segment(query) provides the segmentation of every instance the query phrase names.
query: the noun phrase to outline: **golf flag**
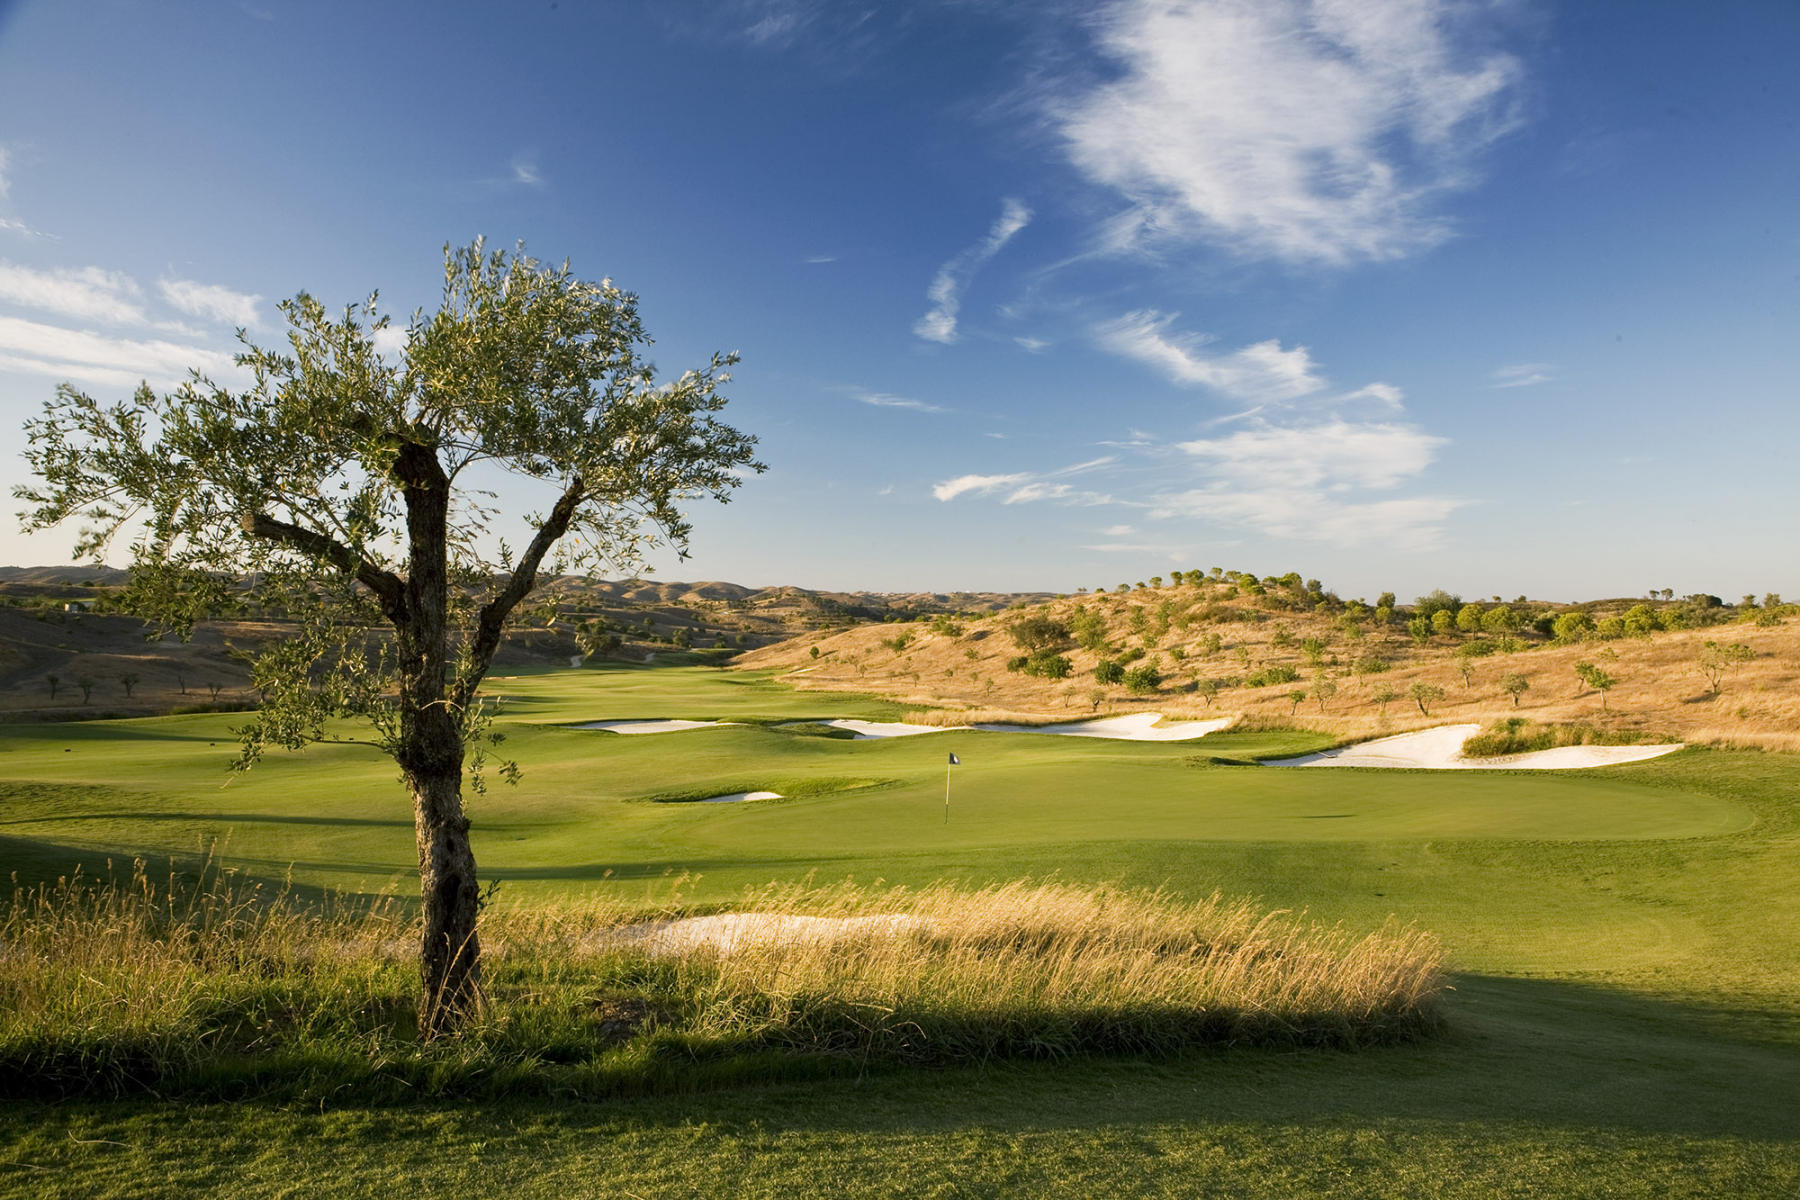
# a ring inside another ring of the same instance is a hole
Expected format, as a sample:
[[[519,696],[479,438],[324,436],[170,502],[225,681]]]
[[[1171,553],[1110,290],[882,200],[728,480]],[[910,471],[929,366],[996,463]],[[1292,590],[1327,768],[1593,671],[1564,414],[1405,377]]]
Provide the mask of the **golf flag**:
[[[950,816],[950,790],[951,766],[960,765],[960,760],[954,752],[948,754],[948,763],[946,769],[945,810],[945,823],[948,824]]]
[[[948,765],[960,765],[960,760],[954,753],[950,753],[948,757]]]

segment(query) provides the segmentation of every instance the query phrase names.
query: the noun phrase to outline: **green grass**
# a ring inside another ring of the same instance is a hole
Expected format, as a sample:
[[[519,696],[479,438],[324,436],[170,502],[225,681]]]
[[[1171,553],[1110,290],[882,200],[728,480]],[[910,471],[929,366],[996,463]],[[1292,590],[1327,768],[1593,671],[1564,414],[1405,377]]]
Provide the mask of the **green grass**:
[[[559,722],[634,717],[762,719],[900,715],[882,702],[786,691],[764,679],[684,669],[568,672],[499,681],[526,783],[473,799],[477,859],[508,901],[603,893],[633,904],[668,895],[671,873],[700,872],[683,893],[703,904],[778,878],[985,882],[1027,875],[1157,886],[1194,898],[1222,888],[1368,930],[1393,914],[1436,932],[1458,972],[1442,1039],[1357,1053],[1206,1052],[1163,1061],[1097,1060],[901,1073],[587,1104],[513,1098],[448,1105],[78,1103],[0,1108],[0,1194],[130,1196],[414,1193],[845,1195],[1796,1195],[1800,1181],[1800,763],[1785,755],[1690,751],[1631,766],[1576,773],[1287,771],[1204,762],[1308,752],[1323,739],[1279,732],[1216,736],[1185,746],[958,732],[854,744],[755,727],[629,738],[564,730]],[[323,888],[409,887],[410,812],[388,764],[338,746],[276,760],[222,791],[230,716],[0,729],[0,865],[36,879],[106,856],[193,854],[215,838],[241,867]],[[882,785],[739,807],[641,803],[659,795],[768,786],[767,781],[879,781]],[[950,824],[943,824],[944,757],[958,752]]]

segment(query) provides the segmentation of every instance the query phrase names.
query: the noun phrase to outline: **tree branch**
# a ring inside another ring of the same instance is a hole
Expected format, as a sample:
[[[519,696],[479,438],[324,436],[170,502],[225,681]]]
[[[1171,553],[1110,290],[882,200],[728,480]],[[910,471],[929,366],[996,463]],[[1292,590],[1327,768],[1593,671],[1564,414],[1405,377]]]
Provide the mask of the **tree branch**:
[[[404,585],[398,576],[369,562],[346,546],[327,535],[259,513],[244,514],[240,522],[244,531],[254,537],[287,545],[332,563],[340,572],[361,582],[377,595],[383,611],[391,621],[399,622],[406,612]]]
[[[535,586],[537,570],[547,552],[568,529],[579,505],[586,495],[584,481],[577,475],[554,506],[516,566],[506,585],[482,610],[471,646],[470,665],[455,689],[455,702],[466,707],[484,676],[498,647],[507,616]]]

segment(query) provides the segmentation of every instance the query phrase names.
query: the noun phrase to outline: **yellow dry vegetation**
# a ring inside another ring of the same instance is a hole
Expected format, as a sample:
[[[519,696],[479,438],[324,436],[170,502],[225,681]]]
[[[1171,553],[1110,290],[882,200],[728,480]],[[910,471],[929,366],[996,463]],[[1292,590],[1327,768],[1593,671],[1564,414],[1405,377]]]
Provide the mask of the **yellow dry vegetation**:
[[[1514,716],[1542,723],[1580,723],[1611,734],[1635,733],[1711,745],[1800,752],[1800,619],[1790,615],[1774,624],[1737,622],[1561,645],[1528,629],[1514,636],[1515,650],[1468,658],[1459,648],[1503,639],[1485,634],[1440,633],[1421,643],[1407,634],[1403,613],[1388,624],[1346,622],[1340,615],[1269,608],[1261,598],[1221,594],[1229,589],[1182,586],[1076,596],[957,622],[934,633],[929,623],[869,625],[805,636],[752,652],[735,661],[737,667],[785,670],[784,678],[800,688],[876,693],[919,708],[906,719],[920,723],[1035,722],[1154,710],[1173,720],[1224,716],[1319,730],[1343,737],[1377,736],[1451,722],[1491,722]],[[1071,626],[1083,615],[1104,638],[1099,650],[1068,646],[1069,677],[1056,680],[1007,669],[1024,652],[1009,633],[1015,621],[1038,615]],[[1154,661],[1165,678],[1155,691],[1138,695],[1094,679],[1099,660],[1120,657],[1142,652],[1128,667]],[[1748,645],[1754,657],[1728,668],[1716,696],[1698,663],[1708,641]],[[1576,664],[1592,662],[1617,682],[1605,695],[1583,683]],[[1424,713],[1407,692],[1421,682],[1444,692]],[[1298,678],[1255,687],[1247,680],[1261,671],[1286,667]],[[1528,683],[1516,706],[1501,681],[1514,673]],[[1378,673],[1356,669],[1373,658],[1386,664]],[[1196,685],[1219,684],[1210,703]],[[1398,696],[1381,703],[1384,687]],[[1308,693],[1296,707],[1292,692]]]

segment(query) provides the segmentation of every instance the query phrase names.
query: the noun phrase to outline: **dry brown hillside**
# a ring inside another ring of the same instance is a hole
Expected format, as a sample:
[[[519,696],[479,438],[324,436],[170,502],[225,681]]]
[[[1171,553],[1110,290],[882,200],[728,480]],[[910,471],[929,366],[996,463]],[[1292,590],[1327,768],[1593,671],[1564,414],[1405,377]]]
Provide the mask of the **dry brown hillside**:
[[[878,692],[935,712],[918,719],[962,722],[981,712],[1045,719],[1155,709],[1175,718],[1234,714],[1356,737],[1451,722],[1489,722],[1516,716],[1543,723],[1581,723],[1605,732],[1800,751],[1800,617],[1791,606],[1732,608],[1704,596],[1684,601],[1612,601],[1580,606],[1490,602],[1454,611],[1475,628],[1408,633],[1414,610],[1377,611],[1308,590],[1256,586],[1248,593],[1229,578],[1070,597],[996,614],[884,624],[804,636],[740,656],[742,668],[786,668],[787,678],[802,688]],[[1752,657],[1726,667],[1717,695],[1699,666],[1699,655],[1707,642],[1745,645]],[[1163,679],[1147,691],[1095,678],[1103,659],[1133,670],[1152,664]],[[1063,679],[1029,674],[1020,668],[1034,632],[1044,660],[1065,657],[1070,672]],[[1596,627],[1561,640],[1532,626],[1574,612]],[[1577,663],[1591,663],[1614,681],[1605,693],[1582,681]],[[1417,683],[1443,691],[1423,712],[1411,692]],[[1524,679],[1517,704],[1502,685],[1508,675]],[[1643,631],[1650,622],[1693,627]]]

